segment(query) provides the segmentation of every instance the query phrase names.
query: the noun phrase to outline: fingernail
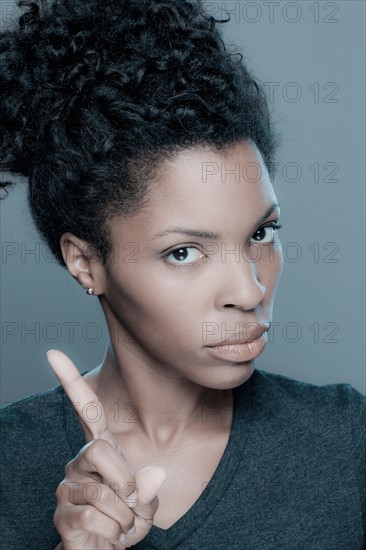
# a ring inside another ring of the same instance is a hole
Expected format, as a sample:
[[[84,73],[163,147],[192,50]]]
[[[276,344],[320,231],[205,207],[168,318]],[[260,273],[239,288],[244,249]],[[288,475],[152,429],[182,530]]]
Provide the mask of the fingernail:
[[[131,508],[135,507],[138,503],[137,498],[137,491],[135,490],[127,497],[126,502],[126,504]]]
[[[136,526],[133,526],[127,533],[127,535],[131,535],[135,533],[136,531]]]

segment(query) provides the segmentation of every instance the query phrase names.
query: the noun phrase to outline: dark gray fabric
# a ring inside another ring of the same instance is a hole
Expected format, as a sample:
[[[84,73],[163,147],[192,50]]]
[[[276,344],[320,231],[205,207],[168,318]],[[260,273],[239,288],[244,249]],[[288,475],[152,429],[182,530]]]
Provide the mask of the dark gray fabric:
[[[191,509],[170,528],[166,530],[153,526],[147,537],[133,548],[141,550],[360,550],[366,546],[366,397],[348,384],[317,386],[256,369],[248,381],[234,390],[233,422],[227,447],[211,480],[202,480],[202,493]],[[65,465],[73,458],[86,442],[76,415],[61,386],[30,396],[2,409],[1,416],[1,550],[19,549],[52,550],[61,540],[53,525],[53,515],[56,507],[55,490],[64,476]]]

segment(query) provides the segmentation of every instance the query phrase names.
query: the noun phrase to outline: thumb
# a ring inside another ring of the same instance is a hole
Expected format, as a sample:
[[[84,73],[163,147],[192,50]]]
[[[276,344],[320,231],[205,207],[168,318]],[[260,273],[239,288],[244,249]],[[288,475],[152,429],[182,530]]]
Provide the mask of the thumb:
[[[137,488],[126,500],[126,504],[131,508],[133,508],[135,512],[138,516],[140,511],[145,513],[141,514],[146,517],[145,512],[152,507],[150,506],[144,506],[152,504],[152,502],[161,488],[167,477],[167,473],[165,469],[157,466],[146,466],[135,473],[136,484]],[[154,506],[151,518],[156,511],[156,506]]]
[[[166,470],[160,467],[152,466],[147,466],[139,470],[135,475],[136,481],[138,489],[141,488],[137,495],[138,503],[143,504],[147,504],[151,502],[161,488],[166,479],[167,475]]]
[[[167,477],[167,472],[163,468],[155,466],[146,466],[135,473],[136,489],[128,498],[125,502],[133,511],[135,515],[134,522],[135,532],[127,535],[123,538],[128,540],[128,548],[136,544],[146,537],[152,527],[154,518],[159,506],[159,501],[157,494]]]

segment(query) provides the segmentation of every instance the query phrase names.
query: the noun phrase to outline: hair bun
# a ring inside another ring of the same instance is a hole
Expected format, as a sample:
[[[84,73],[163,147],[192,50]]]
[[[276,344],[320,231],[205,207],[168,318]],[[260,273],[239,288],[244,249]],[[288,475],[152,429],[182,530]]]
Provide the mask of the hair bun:
[[[53,144],[47,133],[51,123],[62,125],[63,118],[79,106],[79,100],[84,92],[89,92],[97,80],[103,66],[103,53],[98,51],[97,44],[98,40],[97,31],[80,30],[83,21],[80,15],[72,21],[72,2],[67,2],[70,13],[69,20],[64,17],[57,23],[58,11],[63,9],[62,4],[55,3],[49,8],[44,0],[35,1],[21,0],[17,5],[28,10],[20,16],[18,29],[0,33],[0,122],[2,130],[0,140],[0,169],[20,174],[29,177],[41,156],[44,161],[44,142],[49,150]]]
[[[39,78],[36,63],[34,63],[33,54],[37,46],[36,32],[40,22],[40,15],[45,4],[44,0],[34,1],[22,0],[18,2],[18,7],[27,9],[18,20],[18,29],[1,31],[0,36],[0,125],[2,130],[0,140],[0,170],[13,172],[27,176],[31,174],[36,148],[36,119],[33,109],[33,105]],[[0,186],[4,188],[10,182],[1,182]]]

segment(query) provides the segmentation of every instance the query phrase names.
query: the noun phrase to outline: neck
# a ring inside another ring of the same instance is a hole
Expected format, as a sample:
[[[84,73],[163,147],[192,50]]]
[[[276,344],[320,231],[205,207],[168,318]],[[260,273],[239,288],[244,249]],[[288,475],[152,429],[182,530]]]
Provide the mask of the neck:
[[[85,379],[98,396],[107,415],[111,432],[117,437],[133,433],[145,439],[149,446],[157,449],[166,448],[173,448],[185,440],[204,434],[208,436],[214,432],[230,429],[232,420],[233,398],[232,390],[219,390],[202,387],[187,379],[178,373],[170,371],[161,366],[155,368],[127,346],[115,347],[109,342],[101,365],[86,375]]]

